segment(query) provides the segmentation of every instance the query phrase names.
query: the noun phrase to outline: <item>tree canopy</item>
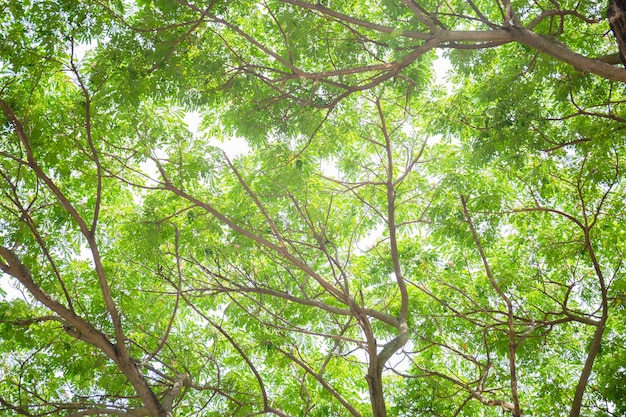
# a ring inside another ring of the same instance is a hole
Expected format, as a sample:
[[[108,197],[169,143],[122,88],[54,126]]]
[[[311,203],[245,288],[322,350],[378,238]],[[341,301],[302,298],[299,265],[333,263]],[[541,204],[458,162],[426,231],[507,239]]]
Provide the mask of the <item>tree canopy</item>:
[[[620,416],[626,414],[626,325],[625,232],[626,76],[606,15],[607,3],[566,0],[360,0],[2,0],[0,8],[0,416],[373,416]],[[221,150],[233,138],[247,144],[236,156]],[[443,59],[452,67],[444,79],[437,71]]]

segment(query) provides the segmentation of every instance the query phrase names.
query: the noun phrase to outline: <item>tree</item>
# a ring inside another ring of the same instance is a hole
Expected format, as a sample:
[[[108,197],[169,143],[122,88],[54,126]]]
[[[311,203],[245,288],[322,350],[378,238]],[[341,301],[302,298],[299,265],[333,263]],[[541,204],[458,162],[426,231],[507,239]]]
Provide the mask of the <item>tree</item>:
[[[104,1],[5,1],[1,21],[0,252],[1,288],[16,287],[22,296],[5,295],[0,312],[0,415],[235,416],[391,416],[524,415],[617,416],[626,412],[624,362],[626,281],[622,272],[623,234],[624,84],[626,80],[603,8],[592,2],[376,1]],[[231,159],[219,149],[219,140],[245,138],[249,151]],[[433,75],[438,50],[454,69],[443,85]],[[183,121],[191,110],[203,119],[198,132],[191,132]]]

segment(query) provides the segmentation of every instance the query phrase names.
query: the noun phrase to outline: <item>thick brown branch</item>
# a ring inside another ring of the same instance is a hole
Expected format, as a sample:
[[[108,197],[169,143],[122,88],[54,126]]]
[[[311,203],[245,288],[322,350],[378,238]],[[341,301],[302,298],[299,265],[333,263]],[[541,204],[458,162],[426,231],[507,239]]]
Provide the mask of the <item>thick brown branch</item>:
[[[127,362],[129,359],[124,343],[125,339],[122,328],[121,317],[112,296],[110,287],[107,281],[105,270],[99,253],[99,249],[96,241],[95,232],[87,223],[66,196],[57,185],[42,169],[36,159],[30,144],[29,138],[25,131],[21,122],[10,106],[0,98],[0,107],[8,117],[27,154],[28,166],[34,173],[48,188],[55,196],[57,200],[79,227],[81,232],[86,239],[91,251],[100,288],[107,310],[110,316],[115,330],[116,338],[116,347],[120,354],[124,355]],[[96,223],[92,221],[92,226],[95,227]]]
[[[99,331],[91,324],[55,300],[35,283],[29,270],[10,249],[0,246],[0,270],[16,278],[30,293],[36,299],[65,320],[68,324],[69,333],[95,346],[116,363],[121,371],[126,375],[138,394],[153,417],[167,417],[160,403],[131,358],[121,355],[116,345],[112,344],[103,333]]]

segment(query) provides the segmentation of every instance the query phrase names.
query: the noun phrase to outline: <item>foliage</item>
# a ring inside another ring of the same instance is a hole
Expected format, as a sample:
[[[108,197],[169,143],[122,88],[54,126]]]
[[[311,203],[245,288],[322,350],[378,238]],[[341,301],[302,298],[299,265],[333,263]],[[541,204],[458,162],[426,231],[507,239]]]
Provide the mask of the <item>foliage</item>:
[[[7,1],[0,3],[0,297],[0,416],[256,416],[517,416],[616,416],[626,414],[626,315],[624,170],[625,70],[621,68],[602,8],[592,1],[432,1],[171,0]],[[437,72],[443,60],[453,66],[444,81]],[[226,145],[234,140],[247,145],[233,156]]]

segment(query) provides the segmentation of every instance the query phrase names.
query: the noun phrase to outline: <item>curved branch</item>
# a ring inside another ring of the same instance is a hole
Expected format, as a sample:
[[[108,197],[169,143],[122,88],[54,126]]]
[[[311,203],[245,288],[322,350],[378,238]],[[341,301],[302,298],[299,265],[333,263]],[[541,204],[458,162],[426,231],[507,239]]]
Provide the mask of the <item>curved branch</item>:
[[[461,200],[464,216],[469,228],[478,251],[482,260],[485,272],[491,284],[501,298],[505,303],[507,307],[507,318],[509,342],[509,366],[511,394],[513,398],[513,413],[514,417],[519,417],[522,415],[519,401],[517,386],[516,365],[516,349],[517,345],[516,338],[516,332],[514,324],[514,314],[512,302],[500,287],[496,281],[492,273],[491,268],[477,232],[475,228],[467,207],[467,202],[468,198],[465,196],[461,196]]]
[[[35,283],[29,270],[10,249],[0,246],[0,270],[18,279],[36,299],[65,320],[68,324],[65,331],[77,338],[91,344],[99,349],[117,364],[118,368],[126,375],[152,416],[167,417],[159,401],[141,373],[130,358],[118,351],[117,345],[112,344],[103,333],[99,331],[90,323],[54,299]]]
[[[68,213],[78,226],[82,234],[85,238],[91,251],[100,288],[107,310],[114,326],[116,337],[116,349],[125,357],[125,361],[129,362],[129,356],[124,343],[125,338],[122,327],[121,317],[112,296],[111,289],[107,281],[106,274],[99,251],[98,245],[96,241],[95,230],[91,229],[87,223],[67,197],[49,176],[45,173],[36,160],[33,151],[31,147],[29,138],[25,131],[21,122],[10,106],[4,100],[0,99],[0,107],[8,117],[27,154],[28,166],[34,173],[48,188],[55,196],[57,200]],[[91,225],[95,227],[95,222]]]
[[[570,65],[574,68],[581,71],[595,74],[610,80],[626,82],[626,70],[609,64],[600,60],[589,58],[579,54],[560,44],[551,41],[524,28],[515,27],[511,29],[511,39],[520,43],[528,46]]]

